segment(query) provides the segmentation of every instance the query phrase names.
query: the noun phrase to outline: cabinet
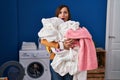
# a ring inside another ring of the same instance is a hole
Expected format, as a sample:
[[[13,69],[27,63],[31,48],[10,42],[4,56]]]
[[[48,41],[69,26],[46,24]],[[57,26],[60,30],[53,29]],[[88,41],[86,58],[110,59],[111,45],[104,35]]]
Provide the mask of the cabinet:
[[[96,48],[96,52],[98,61],[98,68],[94,70],[89,70],[87,73],[87,75],[88,79],[86,80],[104,80],[105,72],[105,57],[106,51],[104,49],[100,48]]]

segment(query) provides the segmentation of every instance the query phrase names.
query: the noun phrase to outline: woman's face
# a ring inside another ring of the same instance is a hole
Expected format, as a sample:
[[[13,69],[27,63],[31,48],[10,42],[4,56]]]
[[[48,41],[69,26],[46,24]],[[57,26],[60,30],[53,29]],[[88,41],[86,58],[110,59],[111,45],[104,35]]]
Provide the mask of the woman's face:
[[[60,11],[58,15],[58,18],[60,18],[64,20],[65,21],[67,21],[69,16],[68,11],[66,7],[63,7]]]

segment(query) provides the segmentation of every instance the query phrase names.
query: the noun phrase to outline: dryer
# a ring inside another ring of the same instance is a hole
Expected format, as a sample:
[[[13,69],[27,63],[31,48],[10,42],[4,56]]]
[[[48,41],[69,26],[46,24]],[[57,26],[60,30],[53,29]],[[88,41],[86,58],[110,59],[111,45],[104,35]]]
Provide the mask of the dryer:
[[[23,67],[25,71],[25,75],[23,79],[24,80],[51,80],[51,78],[49,66],[49,53],[45,50],[20,50],[19,53],[19,61]]]

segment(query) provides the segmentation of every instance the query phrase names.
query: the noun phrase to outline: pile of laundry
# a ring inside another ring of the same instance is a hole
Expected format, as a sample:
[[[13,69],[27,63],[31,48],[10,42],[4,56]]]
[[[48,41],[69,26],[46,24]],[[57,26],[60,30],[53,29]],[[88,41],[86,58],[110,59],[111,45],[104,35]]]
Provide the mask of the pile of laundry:
[[[74,78],[79,78],[80,72],[88,70],[96,69],[98,67],[96,53],[95,47],[93,42],[92,37],[88,30],[84,27],[80,27],[80,23],[79,22],[70,20],[65,22],[61,19],[56,17],[51,17],[53,18],[43,18],[42,21],[43,26],[41,30],[39,31],[38,35],[41,39],[45,39],[49,42],[55,41],[58,42],[62,42],[66,39],[70,38],[71,39],[76,39],[76,43],[72,45],[77,45],[73,48],[68,49],[70,50],[65,50],[65,49],[58,51],[55,52],[54,48],[52,48],[56,54],[51,64],[54,70],[62,76],[63,76],[68,73],[74,76],[73,79],[73,80],[77,80]]]

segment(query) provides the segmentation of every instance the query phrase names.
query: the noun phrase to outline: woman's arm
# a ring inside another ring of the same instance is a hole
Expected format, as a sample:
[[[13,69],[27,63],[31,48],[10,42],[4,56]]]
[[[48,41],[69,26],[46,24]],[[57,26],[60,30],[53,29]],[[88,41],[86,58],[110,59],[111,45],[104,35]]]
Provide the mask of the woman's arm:
[[[49,47],[59,48],[59,43],[57,42],[51,41],[53,42],[49,42],[45,39],[41,39],[41,44],[42,44]]]
[[[60,46],[59,42],[54,42],[56,41],[49,42],[45,39],[41,39],[41,44],[45,45],[45,46],[57,48],[61,48],[61,44]],[[73,47],[73,44],[72,43],[76,40],[70,39],[68,39],[64,41],[62,45],[62,47],[64,47],[64,49],[67,49],[68,51],[68,49]],[[63,48],[62,48],[62,49],[63,49]]]

